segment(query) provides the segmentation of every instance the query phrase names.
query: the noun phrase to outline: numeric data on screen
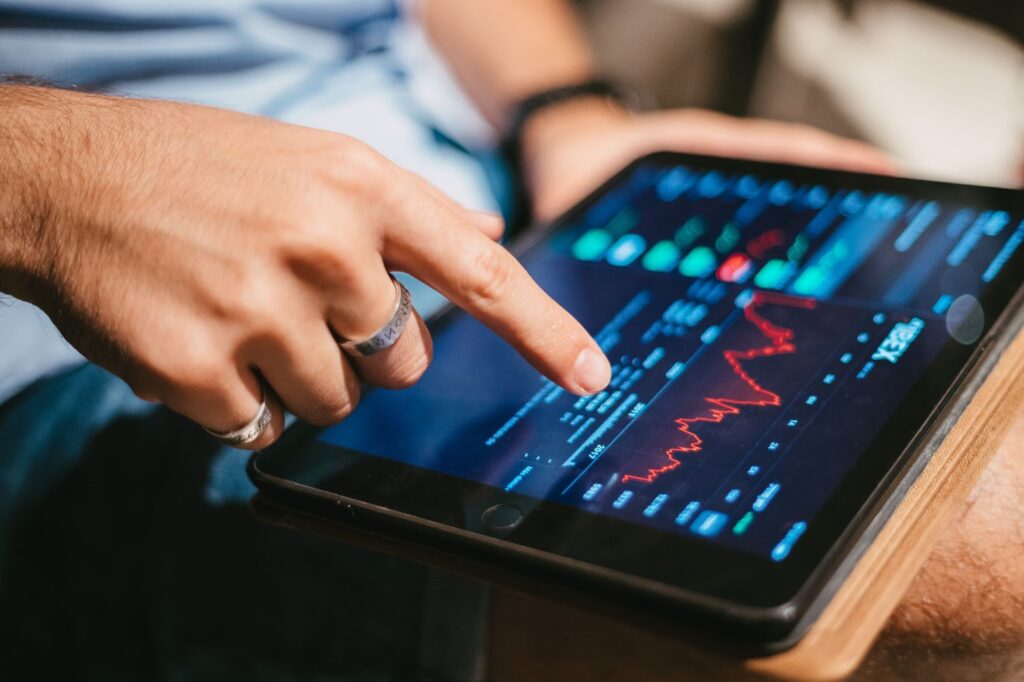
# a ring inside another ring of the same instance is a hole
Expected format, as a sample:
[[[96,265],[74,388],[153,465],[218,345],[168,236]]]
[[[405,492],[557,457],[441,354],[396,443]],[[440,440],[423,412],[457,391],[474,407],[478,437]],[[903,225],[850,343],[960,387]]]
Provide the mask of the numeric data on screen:
[[[465,315],[437,334],[435,362],[419,385],[406,392],[373,392],[354,417],[323,435],[326,440],[543,500],[551,501],[784,561],[814,526],[816,516],[950,340],[974,345],[989,322],[979,301],[988,286],[1013,264],[1024,239],[1024,217],[1001,209],[960,205],[904,194],[679,165],[642,164],[523,259],[532,276],[592,332],[613,365],[610,385],[595,396],[575,397],[539,375],[496,335]],[[386,434],[367,424],[388,422]]]

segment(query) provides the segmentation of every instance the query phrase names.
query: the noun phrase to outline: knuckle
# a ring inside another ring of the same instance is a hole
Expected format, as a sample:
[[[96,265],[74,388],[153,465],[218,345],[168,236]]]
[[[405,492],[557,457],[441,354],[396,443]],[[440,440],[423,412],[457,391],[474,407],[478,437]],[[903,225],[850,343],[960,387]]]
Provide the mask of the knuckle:
[[[464,293],[474,308],[493,308],[503,300],[514,275],[514,260],[500,247],[488,245],[478,249],[468,257],[464,287]]]
[[[186,392],[201,394],[225,394],[222,367],[211,359],[201,359],[193,362],[184,369],[178,382]]]
[[[275,293],[265,267],[253,262],[243,263],[231,262],[218,269],[214,277],[204,282],[203,286],[204,294],[202,304],[206,312],[216,320],[223,322],[250,324],[260,322],[266,315],[269,308],[266,303]]]
[[[383,184],[386,167],[383,157],[370,146],[355,139],[338,135],[336,140],[328,146],[324,162],[329,183],[334,187],[339,187],[346,192],[373,196]]]
[[[342,421],[353,413],[358,403],[358,396],[344,395],[332,400],[319,403],[308,412],[304,417],[308,422],[316,426],[329,426]]]
[[[298,253],[294,253],[288,257],[288,267],[298,278],[316,288],[321,289],[341,288],[346,289],[350,288],[356,277],[353,266],[345,254],[339,251],[326,248],[322,245],[309,244]]]
[[[186,395],[215,393],[223,389],[224,364],[210,345],[199,343],[188,343],[152,363],[152,373],[158,384],[172,388],[173,392]]]
[[[305,210],[300,213],[294,213],[282,219],[278,231],[282,249],[287,253],[293,249],[298,255],[309,251],[318,256],[325,251],[334,251],[329,245],[338,242],[337,216],[323,209],[315,209],[311,211],[308,205]]]
[[[408,388],[416,384],[422,377],[430,366],[431,358],[429,353],[418,354],[402,364],[390,373],[385,381],[387,388],[403,389]]]
[[[236,345],[242,345],[246,339],[257,338],[261,336],[273,336],[282,325],[282,317],[281,312],[283,308],[281,303],[282,291],[272,291],[267,281],[246,290],[234,294],[235,298],[239,299],[235,307],[234,320],[239,323],[242,337],[235,340]]]
[[[327,424],[334,424],[342,421],[352,414],[355,409],[355,403],[350,400],[343,400],[325,413],[324,418]]]
[[[350,234],[345,248],[339,247],[339,234],[335,225],[326,222],[311,221],[294,229],[285,238],[281,248],[281,256],[287,270],[300,280],[320,290],[350,290],[359,282],[361,254],[369,251]]]

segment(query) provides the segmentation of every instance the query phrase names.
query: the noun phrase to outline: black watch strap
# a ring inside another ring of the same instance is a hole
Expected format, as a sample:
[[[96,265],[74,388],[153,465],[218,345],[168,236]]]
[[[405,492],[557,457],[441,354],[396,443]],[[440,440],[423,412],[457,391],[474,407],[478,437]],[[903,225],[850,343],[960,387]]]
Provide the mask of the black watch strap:
[[[591,80],[555,87],[541,91],[527,97],[519,102],[512,111],[502,142],[502,149],[514,175],[518,197],[517,218],[521,221],[528,219],[529,201],[525,194],[521,154],[522,150],[522,135],[527,123],[537,113],[549,107],[578,99],[598,97],[621,104],[628,110],[639,109],[639,98],[632,92],[606,79],[596,78]]]
[[[518,143],[527,122],[537,113],[546,108],[576,99],[595,97],[601,97],[621,104],[630,109],[636,106],[635,98],[630,92],[608,80],[599,78],[582,82],[555,87],[533,94],[520,101],[513,110],[506,133],[505,140]]]

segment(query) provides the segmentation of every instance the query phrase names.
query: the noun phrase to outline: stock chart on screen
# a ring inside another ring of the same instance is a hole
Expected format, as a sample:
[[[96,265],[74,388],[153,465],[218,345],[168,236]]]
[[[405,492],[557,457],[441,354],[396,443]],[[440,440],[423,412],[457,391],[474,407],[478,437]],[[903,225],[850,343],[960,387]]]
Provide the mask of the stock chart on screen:
[[[641,165],[551,238],[528,251],[523,260],[537,281],[591,330],[613,364],[611,384],[599,394],[578,398],[543,378],[484,326],[462,315],[437,333],[434,365],[413,390],[372,392],[354,417],[321,435],[324,440],[507,490],[718,543],[784,561],[813,522],[815,516],[950,337],[969,345],[979,338],[986,324],[977,298],[1024,242],[1024,216],[878,192],[678,166]],[[371,425],[387,422],[386,434]]]

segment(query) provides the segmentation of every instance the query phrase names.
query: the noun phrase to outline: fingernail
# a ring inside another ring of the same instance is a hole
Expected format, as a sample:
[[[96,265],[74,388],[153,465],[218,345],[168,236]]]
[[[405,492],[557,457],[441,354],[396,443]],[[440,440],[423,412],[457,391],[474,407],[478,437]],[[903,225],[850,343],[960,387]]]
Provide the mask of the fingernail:
[[[580,352],[574,364],[574,380],[585,393],[595,393],[606,387],[610,380],[611,368],[605,356],[588,348]]]

